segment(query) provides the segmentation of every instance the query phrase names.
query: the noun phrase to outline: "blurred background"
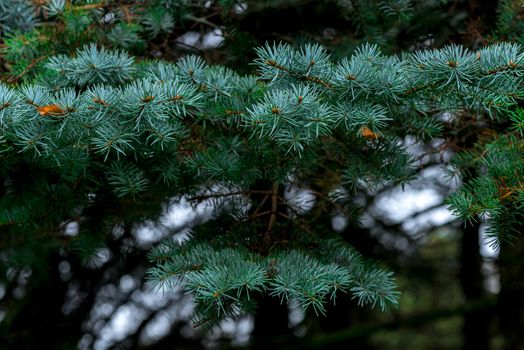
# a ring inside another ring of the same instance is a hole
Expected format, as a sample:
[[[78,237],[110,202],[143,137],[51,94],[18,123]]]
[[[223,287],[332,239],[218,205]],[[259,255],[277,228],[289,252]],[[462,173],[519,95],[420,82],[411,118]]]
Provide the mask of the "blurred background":
[[[362,207],[357,219],[349,223],[343,216],[324,218],[366,257],[380,262],[395,272],[401,295],[399,308],[386,313],[361,308],[352,299],[341,296],[323,317],[303,313],[293,305],[280,305],[277,300],[263,300],[256,315],[248,315],[237,321],[224,322],[209,334],[202,334],[189,321],[192,310],[191,296],[178,291],[153,289],[145,280],[148,249],[163,239],[185,240],[191,228],[213,218],[213,204],[205,201],[193,207],[183,198],[162,204],[162,214],[116,225],[97,252],[86,258],[74,249],[59,249],[45,257],[40,267],[20,269],[3,266],[0,270],[0,349],[136,349],[259,348],[290,349],[310,347],[326,349],[505,349],[505,339],[520,337],[522,323],[513,320],[509,309],[524,311],[522,299],[512,297],[524,293],[524,243],[518,239],[514,246],[504,245],[497,251],[485,239],[486,228],[482,222],[464,224],[452,216],[444,202],[446,195],[461,185],[460,179],[448,177],[448,163],[455,153],[444,146],[446,139],[436,139],[424,144],[407,138],[403,141],[419,161],[419,178],[404,188],[386,186],[369,191],[359,190],[352,199]],[[523,1],[430,1],[325,1],[297,0],[292,1],[186,1],[192,12],[183,16],[192,20],[170,22],[161,15],[156,23],[167,29],[144,39],[142,46],[129,49],[141,58],[175,59],[190,52],[202,55],[210,62],[224,64],[244,73],[252,72],[253,47],[269,41],[284,41],[292,43],[319,42],[326,46],[335,60],[348,55],[361,43],[367,41],[377,43],[388,53],[440,47],[450,43],[461,43],[473,49],[501,39],[519,40]],[[315,196],[309,189],[290,183],[285,195],[305,212],[315,204]],[[110,7],[95,14],[109,31],[118,13]],[[11,38],[14,18],[1,15],[3,41]],[[66,240],[78,234],[78,222],[63,223],[63,236]],[[0,234],[0,261],[14,243]],[[3,71],[11,71],[17,65],[6,56],[2,58]],[[45,1],[33,1],[31,9],[45,11]],[[514,16],[508,21],[508,8]],[[133,1],[116,2],[126,5]],[[394,7],[402,2],[406,7]]]

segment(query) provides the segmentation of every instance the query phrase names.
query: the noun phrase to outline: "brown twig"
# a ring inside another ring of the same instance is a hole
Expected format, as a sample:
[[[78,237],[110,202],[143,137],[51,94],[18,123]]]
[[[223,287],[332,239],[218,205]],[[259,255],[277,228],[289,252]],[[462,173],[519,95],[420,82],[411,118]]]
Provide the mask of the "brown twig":
[[[48,55],[44,55],[39,57],[34,60],[18,75],[17,76],[8,78],[7,81],[9,83],[14,83],[24,76],[25,74],[37,64],[44,59],[48,57]]]
[[[255,217],[257,214],[258,216],[258,212],[262,207],[265,203],[269,196],[269,193],[266,193],[262,200],[253,213],[251,217]]]
[[[271,208],[270,217],[267,229],[265,234],[264,235],[264,241],[267,243],[271,242],[270,241],[270,235],[273,227],[276,220],[278,205],[278,193],[279,185],[276,181],[272,186],[271,197]]]

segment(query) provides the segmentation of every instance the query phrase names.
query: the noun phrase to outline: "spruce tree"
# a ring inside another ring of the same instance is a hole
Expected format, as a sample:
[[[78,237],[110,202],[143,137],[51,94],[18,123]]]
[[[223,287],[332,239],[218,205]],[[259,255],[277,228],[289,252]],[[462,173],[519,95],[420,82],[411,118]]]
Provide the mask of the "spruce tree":
[[[172,288],[180,285],[195,298],[195,324],[206,329],[222,320],[256,312],[257,301],[267,297],[294,304],[320,315],[345,292],[359,305],[384,310],[398,306],[399,291],[393,273],[379,263],[365,258],[339,235],[325,218],[343,214],[351,222],[358,221],[359,206],[354,199],[357,192],[407,184],[417,176],[421,160],[408,152],[403,141],[408,136],[422,142],[446,136],[453,141],[445,145],[458,152],[449,166],[449,173],[466,181],[448,200],[451,210],[465,222],[486,218],[494,246],[516,238],[524,210],[523,153],[524,111],[520,109],[524,69],[524,48],[503,33],[513,26],[506,1],[502,7],[499,36],[504,40],[475,50],[454,43],[435,49],[387,54],[375,43],[360,43],[352,52],[337,59],[318,43],[293,44],[271,41],[253,49],[252,71],[247,74],[221,64],[213,64],[196,55],[185,55],[176,60],[144,59],[137,55],[146,41],[174,30],[176,20],[203,21],[186,11],[189,2],[154,1],[131,8],[141,14],[138,22],[112,24],[110,28],[88,29],[90,16],[124,15],[90,3],[52,0],[44,8],[47,16],[61,20],[47,39],[62,33],[77,32],[51,50],[38,39],[41,29],[8,38],[6,57],[15,63],[0,91],[0,228],[8,245],[2,256],[9,269],[37,268],[42,259],[59,250],[71,251],[88,262],[116,229],[159,217],[167,204],[184,201],[196,206],[205,202],[214,212],[209,220],[195,225],[183,243],[171,238],[150,249],[148,277],[153,288]],[[407,21],[406,10],[414,11],[410,1],[378,2],[362,14],[360,25],[370,38],[384,34],[386,23],[376,23],[380,15]],[[291,186],[303,187],[312,196],[314,206],[297,205],[284,191]],[[0,18],[6,31],[28,31],[35,25],[29,16],[22,21]],[[467,149],[461,149],[457,135],[480,132],[481,136]],[[78,224],[78,235],[71,237],[63,234],[70,223]],[[20,44],[29,37],[34,46]]]

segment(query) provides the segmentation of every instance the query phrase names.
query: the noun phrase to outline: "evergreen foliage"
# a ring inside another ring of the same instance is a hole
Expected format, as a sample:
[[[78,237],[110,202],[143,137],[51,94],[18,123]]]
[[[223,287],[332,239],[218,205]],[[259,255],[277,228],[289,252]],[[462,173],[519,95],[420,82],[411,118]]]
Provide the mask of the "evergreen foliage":
[[[36,22],[34,11],[30,1],[5,0],[0,3],[0,30],[2,35],[9,34],[18,31],[25,32],[35,28]]]
[[[3,85],[0,94],[3,141],[2,172],[5,177],[1,224],[10,228],[11,234],[34,223],[37,206],[54,211],[49,217],[56,225],[82,207],[87,197],[110,188],[116,198],[136,200],[154,183],[157,191],[167,190],[163,199],[190,194],[213,185],[219,185],[249,194],[257,182],[266,180],[273,184],[267,195],[277,197],[279,186],[286,184],[290,176],[311,181],[310,169],[323,166],[324,160],[316,156],[325,152],[336,158],[340,180],[329,184],[325,190],[339,186],[377,186],[384,183],[405,183],[415,176],[414,162],[398,142],[407,130],[419,130],[418,137],[436,137],[441,129],[438,113],[444,110],[470,109],[478,113],[486,112],[495,118],[516,104],[522,79],[522,48],[515,44],[495,44],[475,53],[459,46],[449,46],[439,50],[419,51],[401,58],[383,55],[377,46],[366,44],[346,59],[334,64],[321,46],[309,44],[298,50],[284,43],[257,48],[259,77],[241,76],[224,67],[207,65],[195,56],[185,57],[175,64],[152,61],[138,65],[124,52],[107,50],[91,45],[78,50],[75,57],[53,56],[46,63],[47,72],[39,83],[14,89]],[[279,207],[290,204],[274,201],[264,234],[260,236],[261,224],[249,211],[240,216],[236,205],[228,209],[244,227],[231,230],[239,237],[244,229],[252,236],[234,249],[226,247],[217,250],[197,235],[193,240],[199,244],[167,244],[153,250],[150,257],[160,265],[150,271],[152,281],[169,286],[183,281],[206,313],[202,318],[209,321],[211,313],[222,318],[244,312],[252,306],[249,292],[265,292],[323,313],[325,299],[333,299],[338,289],[351,292],[361,304],[379,304],[383,309],[398,302],[390,273],[363,263],[352,249],[333,244],[341,252],[322,255],[322,259],[299,252],[306,242],[295,241],[292,249],[274,245],[272,234],[295,227],[301,220],[299,215],[284,214]],[[492,177],[484,176],[451,197],[452,208],[466,220],[484,212],[497,222],[515,213],[504,203],[516,196],[523,199],[519,176],[507,181],[504,194]],[[481,162],[491,176],[498,178],[521,173],[511,165],[523,155],[519,140],[514,136],[490,144]],[[32,169],[55,178],[54,185],[41,184],[37,197],[28,202],[27,183],[19,183],[14,170]],[[306,246],[329,244],[327,232],[313,230]],[[151,167],[160,159],[178,163],[173,167]],[[406,118],[406,113],[421,113],[425,119]],[[279,213],[286,218],[275,227]],[[224,231],[219,240],[226,240],[230,232]],[[228,193],[211,192],[210,196],[224,196]],[[492,226],[496,237],[500,226]],[[363,153],[371,160],[363,163]],[[75,196],[64,201],[71,192]]]
[[[196,304],[195,323],[209,328],[225,318],[256,311],[257,299],[265,294],[322,315],[340,293],[348,293],[359,304],[384,310],[398,306],[399,294],[392,271],[365,258],[319,218],[342,214],[349,220],[357,220],[358,207],[351,196],[358,191],[372,192],[385,186],[405,185],[416,177],[420,164],[402,142],[408,136],[424,142],[451,135],[464,141],[471,126],[484,129],[472,145],[454,145],[460,152],[451,160],[450,175],[464,179],[464,185],[447,199],[452,211],[465,222],[486,218],[493,244],[514,240],[524,213],[523,156],[524,112],[520,108],[524,71],[524,49],[510,33],[520,26],[513,1],[500,2],[499,31],[493,35],[509,41],[491,44],[475,51],[459,44],[389,56],[376,44],[364,43],[337,60],[321,44],[309,43],[299,46],[275,41],[255,48],[251,75],[220,65],[214,65],[193,54],[171,61],[135,57],[146,45],[174,32],[179,24],[195,23],[217,26],[192,12],[198,2],[159,0],[133,3],[50,0],[40,7],[24,2],[0,2],[0,23],[6,36],[5,59],[11,64],[7,79],[0,87],[0,228],[10,247],[1,257],[10,268],[37,267],[42,258],[60,249],[72,251],[88,263],[105,244],[105,238],[117,225],[131,224],[160,215],[161,206],[183,198],[194,205],[207,201],[213,203],[213,219],[195,226],[183,244],[170,239],[150,249],[149,281],[159,289],[180,286],[193,294]],[[396,36],[390,29],[411,21],[417,13],[446,2],[428,2],[427,6],[404,0],[390,1],[338,1],[368,40],[381,43]],[[311,188],[316,200],[314,208],[303,210],[284,197],[284,187],[299,183]],[[225,19],[240,1],[219,1]],[[79,235],[72,237],[63,235],[68,222],[79,224]],[[265,2],[262,8],[277,6],[279,2]]]

